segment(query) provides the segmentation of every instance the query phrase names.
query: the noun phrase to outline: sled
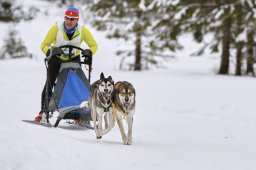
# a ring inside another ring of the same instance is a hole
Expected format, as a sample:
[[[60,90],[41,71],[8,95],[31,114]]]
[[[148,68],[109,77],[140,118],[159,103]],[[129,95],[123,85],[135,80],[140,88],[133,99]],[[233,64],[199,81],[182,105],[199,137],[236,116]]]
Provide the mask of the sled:
[[[52,96],[53,97],[49,98],[48,86],[49,88],[49,74],[47,69],[46,93],[45,98],[44,111],[46,114],[47,121],[49,124],[49,114],[54,112],[58,112],[57,119],[53,127],[57,127],[62,119],[69,119],[83,121],[87,121],[87,122],[91,120],[91,112],[88,106],[88,102],[90,93],[90,81],[91,65],[86,62],[86,58],[83,56],[80,58],[85,60],[81,61],[71,61],[71,54],[73,49],[83,51],[82,48],[70,45],[59,46],[60,51],[56,52],[59,55],[51,56],[58,57],[64,53],[63,50],[68,51],[69,60],[59,60],[61,66],[54,86],[52,92]],[[86,76],[81,67],[82,65],[89,66],[88,75],[88,79]],[[47,61],[46,64],[47,67]]]

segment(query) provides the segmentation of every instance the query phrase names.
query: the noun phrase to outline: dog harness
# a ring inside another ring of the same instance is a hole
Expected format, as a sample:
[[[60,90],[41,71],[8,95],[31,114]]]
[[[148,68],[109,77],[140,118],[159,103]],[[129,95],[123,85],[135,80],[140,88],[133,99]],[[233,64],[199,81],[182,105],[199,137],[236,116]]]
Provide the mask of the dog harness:
[[[123,114],[122,118],[119,119],[116,114],[117,109],[115,104],[113,102],[112,104],[114,115],[114,116],[120,120],[125,120],[128,114],[128,113],[123,110],[122,107],[121,110],[123,111],[124,115]]]
[[[106,103],[106,102],[103,97],[104,96],[100,95],[102,93],[98,92],[97,93],[97,98],[98,98],[100,102],[97,104],[99,104],[104,108],[104,112],[108,112],[112,102],[111,101],[111,100]],[[104,105],[105,103],[107,106],[107,107]]]

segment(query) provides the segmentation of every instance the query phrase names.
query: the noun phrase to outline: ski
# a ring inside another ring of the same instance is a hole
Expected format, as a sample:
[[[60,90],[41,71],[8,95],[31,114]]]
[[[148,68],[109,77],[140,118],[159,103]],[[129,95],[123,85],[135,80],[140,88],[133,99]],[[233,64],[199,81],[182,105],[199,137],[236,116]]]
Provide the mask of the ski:
[[[49,128],[53,126],[49,123],[44,123],[36,122],[33,120],[23,120],[21,121],[29,123],[42,126],[46,127],[50,127]]]

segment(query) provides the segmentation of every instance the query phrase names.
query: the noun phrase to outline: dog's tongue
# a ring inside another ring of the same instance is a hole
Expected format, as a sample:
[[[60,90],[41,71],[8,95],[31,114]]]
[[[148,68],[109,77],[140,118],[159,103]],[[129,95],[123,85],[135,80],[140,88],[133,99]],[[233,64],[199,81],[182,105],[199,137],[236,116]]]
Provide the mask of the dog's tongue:
[[[104,93],[104,97],[110,97],[110,93]]]

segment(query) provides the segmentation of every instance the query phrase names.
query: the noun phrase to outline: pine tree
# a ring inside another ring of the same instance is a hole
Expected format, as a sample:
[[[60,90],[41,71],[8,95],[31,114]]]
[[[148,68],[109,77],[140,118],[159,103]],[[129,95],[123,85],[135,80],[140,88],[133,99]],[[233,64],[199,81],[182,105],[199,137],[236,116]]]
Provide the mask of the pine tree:
[[[1,59],[5,59],[22,58],[27,57],[32,58],[32,55],[27,52],[27,49],[23,43],[23,41],[18,36],[18,32],[14,29],[10,29],[8,35],[9,36],[5,39],[5,43],[1,51],[0,58]]]
[[[153,34],[153,38],[150,42],[150,48],[157,53],[162,53],[166,51],[170,51],[174,52],[178,49],[182,49],[182,48],[181,44],[177,41],[178,36],[182,34],[182,27],[181,29],[182,24],[175,19],[176,12],[178,11],[177,6],[175,6],[175,1],[155,0],[151,3],[151,6],[153,6],[153,11],[155,11],[155,18],[152,30]]]
[[[229,68],[231,53],[230,55],[230,50],[235,49],[237,52],[236,58],[237,56],[237,74],[240,74],[241,70],[241,63],[243,52],[244,44],[247,43],[248,62],[247,67],[248,72],[252,72],[252,64],[254,63],[252,45],[255,43],[248,37],[253,37],[255,33],[254,34],[253,30],[250,25],[255,25],[253,20],[253,16],[256,10],[255,11],[256,6],[253,0],[240,1],[234,0],[224,1],[226,0],[181,0],[175,5],[170,6],[176,14],[174,15],[169,13],[170,18],[171,17],[176,19],[173,21],[174,25],[178,25],[179,30],[180,30],[179,34],[186,32],[192,32],[195,39],[199,42],[203,42],[205,35],[209,34],[214,34],[214,38],[209,44],[204,44],[203,48],[199,50],[197,54],[199,55],[203,54],[205,48],[210,48],[212,52],[217,52],[221,51],[221,62],[219,70],[219,74],[229,74]],[[245,37],[244,40],[238,37]],[[247,37],[242,35],[246,33]],[[169,26],[169,30],[173,27]],[[164,25],[168,28],[167,24]]]
[[[12,21],[13,17],[12,4],[13,1],[12,1],[2,0],[4,1],[0,1],[0,21],[2,21],[7,22]]]
[[[117,51],[117,55],[125,57],[135,56],[134,64],[131,65],[132,69],[137,70],[146,69],[149,62],[152,64],[157,64],[156,60],[152,59],[152,56],[157,55],[151,48],[150,39],[154,39],[154,33],[151,29],[152,27],[152,23],[155,22],[155,12],[153,8],[152,1],[148,0],[132,0],[134,1],[126,0],[100,0],[92,6],[91,9],[94,14],[94,18],[93,25],[99,30],[103,30],[108,32],[107,38],[111,38],[122,39],[126,41],[128,45],[131,41],[134,46],[134,50],[128,50],[126,49]]]

